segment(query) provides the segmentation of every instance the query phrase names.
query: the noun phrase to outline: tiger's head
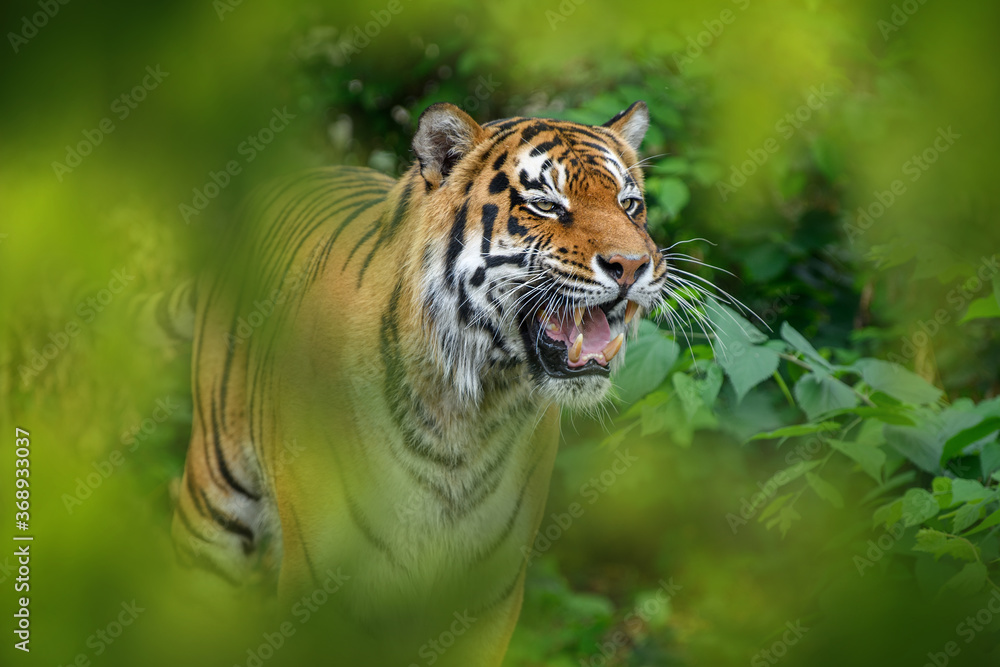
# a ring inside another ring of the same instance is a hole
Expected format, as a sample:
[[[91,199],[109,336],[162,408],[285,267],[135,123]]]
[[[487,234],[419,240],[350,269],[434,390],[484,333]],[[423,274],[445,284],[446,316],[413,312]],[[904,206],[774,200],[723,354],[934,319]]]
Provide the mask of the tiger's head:
[[[641,172],[636,166],[638,148],[649,125],[647,105],[638,101],[599,127],[551,119],[513,118],[480,125],[453,104],[434,104],[421,115],[413,144],[417,161],[411,172],[430,228],[426,238],[439,239],[421,248],[423,306],[438,349],[437,356],[449,382],[477,400],[490,373],[521,368],[539,396],[571,407],[588,408],[602,401],[611,385],[610,374],[623,360],[627,334],[637,326],[637,317],[659,302],[668,264],[648,233]]]

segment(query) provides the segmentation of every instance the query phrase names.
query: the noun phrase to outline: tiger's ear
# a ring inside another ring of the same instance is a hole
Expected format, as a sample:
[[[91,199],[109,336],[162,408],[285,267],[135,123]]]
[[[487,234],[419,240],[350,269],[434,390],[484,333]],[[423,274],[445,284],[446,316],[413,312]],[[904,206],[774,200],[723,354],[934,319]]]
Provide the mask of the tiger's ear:
[[[421,174],[430,185],[435,187],[441,184],[453,168],[485,135],[485,131],[466,113],[454,105],[446,103],[436,103],[427,108],[419,117],[417,130],[412,143],[413,149],[419,162]]]
[[[637,152],[649,126],[649,114],[647,105],[642,101],[637,101],[626,109],[620,112],[607,122],[602,125],[615,131]]]

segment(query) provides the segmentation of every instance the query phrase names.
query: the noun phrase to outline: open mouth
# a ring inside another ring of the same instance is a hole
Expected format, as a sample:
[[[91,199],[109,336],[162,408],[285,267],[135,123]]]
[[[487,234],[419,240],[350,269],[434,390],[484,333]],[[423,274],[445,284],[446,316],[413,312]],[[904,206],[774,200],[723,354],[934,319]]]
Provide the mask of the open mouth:
[[[619,308],[622,300],[614,300],[600,305],[589,307],[565,308],[551,311],[539,310],[534,315],[526,328],[529,349],[533,350],[536,361],[543,371],[552,377],[565,378],[591,374],[607,376],[610,372],[609,363],[621,350],[624,340],[624,332],[612,336],[607,315]],[[624,320],[627,325],[634,316],[639,305],[629,300],[625,308]]]

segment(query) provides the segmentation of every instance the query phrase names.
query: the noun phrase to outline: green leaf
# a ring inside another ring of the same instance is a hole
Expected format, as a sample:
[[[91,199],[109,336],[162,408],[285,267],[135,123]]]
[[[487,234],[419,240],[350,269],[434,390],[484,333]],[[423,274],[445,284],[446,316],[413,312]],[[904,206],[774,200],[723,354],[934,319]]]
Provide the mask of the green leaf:
[[[902,508],[902,517],[906,526],[916,526],[937,515],[940,509],[938,504],[934,497],[924,489],[915,488],[909,490],[904,494]]]
[[[866,383],[874,389],[905,403],[924,404],[934,403],[940,399],[942,392],[928,383],[921,377],[897,364],[875,359],[861,359],[853,364],[853,369],[858,371]]]
[[[659,180],[655,193],[659,204],[664,207],[670,217],[675,218],[690,200],[690,192],[686,184],[680,178],[674,177],[667,177]]]
[[[985,585],[988,574],[986,566],[980,562],[973,562],[965,565],[961,571],[945,583],[943,590],[949,590],[963,596],[970,596],[980,591]]]
[[[839,492],[833,485],[811,472],[806,472],[806,479],[810,486],[816,493],[821,498],[828,501],[837,508],[843,508],[844,504],[843,498]]]
[[[903,511],[903,500],[899,499],[878,508],[873,515],[873,527],[881,524],[888,528],[894,525],[902,519]]]
[[[643,436],[668,430],[675,420],[680,417],[672,407],[676,404],[672,400],[658,405],[645,404],[641,411],[641,433]]]
[[[960,431],[945,442],[940,461],[942,467],[951,459],[960,455],[966,447],[1000,430],[1000,417],[990,417],[971,427]]]
[[[960,503],[980,501],[995,495],[991,490],[987,489],[976,480],[960,479],[954,479],[951,486],[952,498],[952,505]]]
[[[710,407],[715,403],[721,388],[723,381],[723,371],[716,363],[700,363],[698,367],[702,370],[703,376],[696,379],[696,383],[699,389],[700,394],[705,405]]]
[[[629,343],[626,349],[625,364],[616,376],[615,381],[618,391],[618,397],[625,404],[632,404],[658,387],[667,376],[679,356],[679,347],[675,342],[664,335],[655,324],[647,320],[642,320],[639,325],[638,337]]]
[[[742,401],[743,397],[753,388],[768,379],[777,370],[780,358],[777,352],[768,348],[752,345],[742,341],[730,341],[724,350],[720,350],[718,361],[729,377],[736,392],[738,401]]]
[[[936,560],[942,556],[947,555],[960,560],[974,561],[978,558],[975,548],[966,540],[953,537],[939,531],[930,529],[922,529],[917,532],[916,542],[912,550],[933,554]]]
[[[860,401],[852,389],[837,379],[821,370],[803,375],[793,388],[793,393],[800,406],[805,412],[809,419],[814,419],[819,416],[835,410],[855,407]]]
[[[838,430],[840,426],[837,422],[827,421],[822,422],[803,424],[784,427],[772,431],[759,433],[750,438],[750,440],[774,439],[791,437]]]
[[[981,515],[982,508],[982,504],[976,503],[968,503],[963,505],[957,510],[953,519],[953,532],[960,533],[965,530],[978,521]]]
[[[966,536],[975,534],[1000,524],[1000,508],[991,514],[981,523],[974,529],[965,534],[968,535]]]
[[[796,521],[801,519],[801,515],[791,506],[781,508],[777,517],[771,519],[765,526],[769,529],[778,524],[782,537],[785,537],[792,524]]]
[[[727,306],[712,299],[706,299],[705,304],[706,312],[721,342],[727,345],[731,342],[739,341],[757,344],[766,342],[768,338],[750,322]]]
[[[882,476],[882,470],[886,460],[885,452],[875,446],[858,442],[849,442],[838,440],[830,440],[829,444],[833,448],[847,456],[854,461],[870,476],[877,482],[881,482]]]
[[[785,503],[795,495],[794,493],[788,493],[774,498],[764,509],[758,518],[758,522],[762,522],[766,520],[782,508]]]
[[[799,478],[807,472],[820,465],[820,461],[799,461],[791,466],[775,473],[766,483],[764,488],[779,488]]]
[[[833,367],[804,337],[787,322],[783,322],[781,326],[780,333],[781,337],[793,347],[797,351],[803,354],[804,357],[828,371],[832,371]]]
[[[689,375],[681,372],[673,373],[672,381],[676,394],[679,398],[685,414],[690,421],[699,409],[704,407],[704,403],[702,399],[696,383]]]
[[[914,426],[915,422],[905,413],[906,408],[900,407],[879,407],[859,406],[830,412],[827,416],[832,417],[844,415],[849,415],[853,417],[858,417],[875,419],[884,423],[902,426]]]
[[[978,298],[971,303],[965,313],[959,321],[960,324],[976,319],[987,318],[995,318],[1000,317],[1000,303],[994,295]]]
[[[938,473],[942,470],[939,462],[941,444],[934,433],[925,428],[887,425],[882,430],[890,447],[925,471],[934,474]]]
[[[994,442],[985,444],[981,452],[981,468],[984,475],[988,475],[1000,468],[1000,443]]]
[[[745,275],[752,281],[760,283],[769,283],[786,270],[790,260],[789,254],[786,248],[772,243],[759,243],[744,253],[743,262],[745,269]]]

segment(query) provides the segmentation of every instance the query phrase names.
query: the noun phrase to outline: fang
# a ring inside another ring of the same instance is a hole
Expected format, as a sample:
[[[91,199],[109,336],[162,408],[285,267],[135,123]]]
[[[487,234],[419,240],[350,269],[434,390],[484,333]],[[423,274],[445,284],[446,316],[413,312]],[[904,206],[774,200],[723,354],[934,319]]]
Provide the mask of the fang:
[[[580,358],[582,350],[583,340],[583,335],[581,332],[577,337],[574,343],[570,348],[568,352],[568,358],[571,363],[576,363]]]
[[[627,307],[625,312],[624,321],[626,325],[633,319],[638,309],[638,304],[633,301],[628,301]]]
[[[603,350],[603,354],[607,362],[610,362],[617,354],[620,350],[622,346],[624,338],[624,333],[619,333]]]

